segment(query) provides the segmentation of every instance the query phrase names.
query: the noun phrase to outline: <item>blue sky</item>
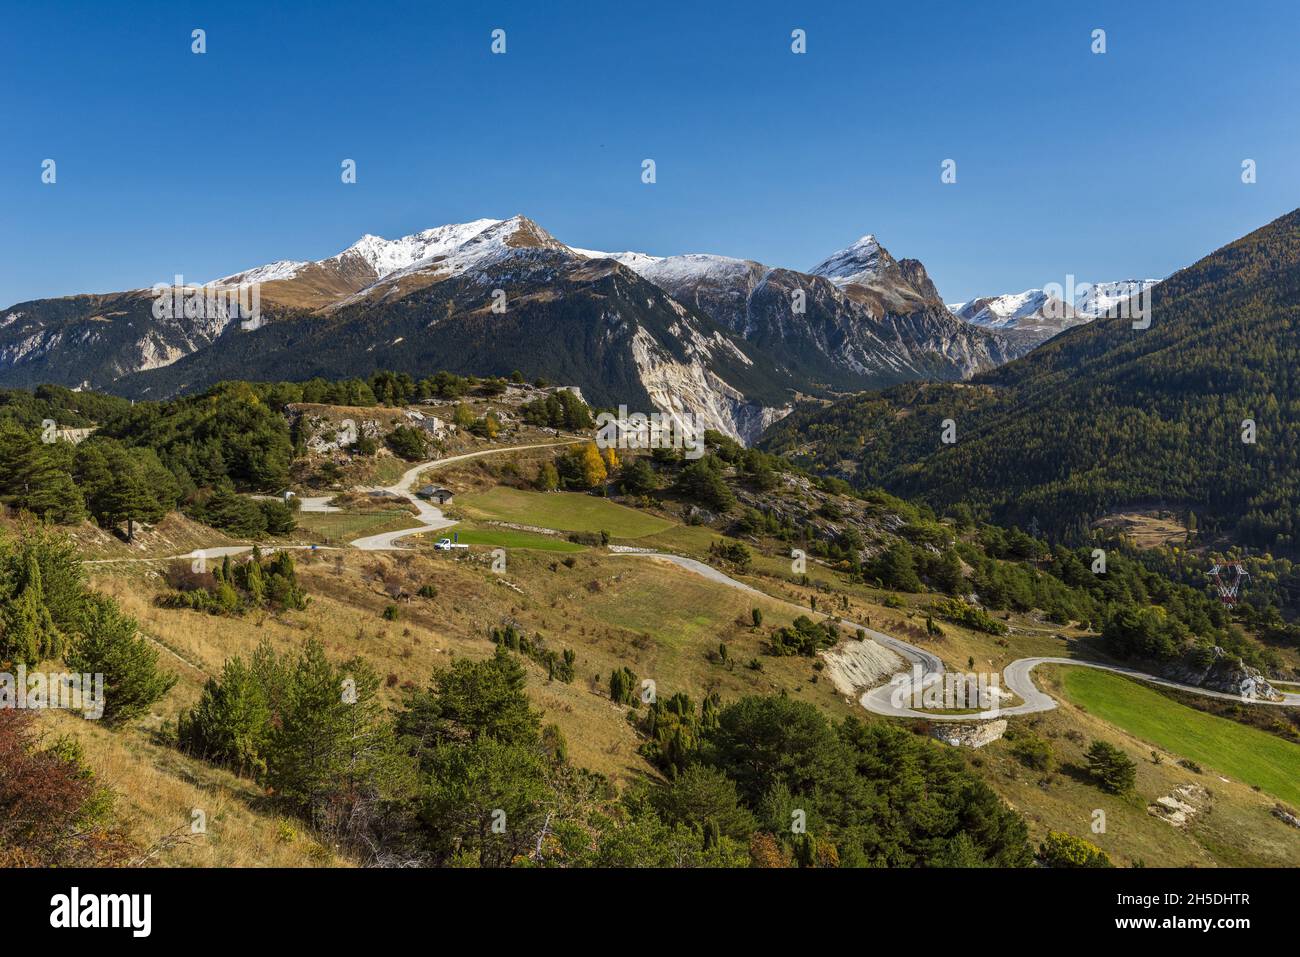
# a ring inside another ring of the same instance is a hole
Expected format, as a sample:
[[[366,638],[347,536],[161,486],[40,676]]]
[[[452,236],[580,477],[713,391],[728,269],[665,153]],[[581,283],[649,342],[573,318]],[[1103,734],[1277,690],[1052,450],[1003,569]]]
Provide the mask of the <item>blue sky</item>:
[[[921,258],[948,301],[1060,282],[1163,275],[1300,205],[1300,12],[1291,0],[1248,4],[1133,2],[649,3],[123,3],[7,3],[0,38],[0,306],[36,297],[147,286],[175,275],[202,281],[267,261],[331,256],[367,232],[393,237],[448,222],[525,213],[574,246],[657,253],[714,252],[804,269],[870,231],[895,255]],[[1242,185],[1239,165],[1247,157],[1258,162],[1258,183]],[[507,55],[490,54],[490,32],[507,30]],[[1091,30],[1106,29],[1108,53],[1091,54]],[[189,52],[194,28],[207,30],[207,54]],[[344,158],[358,162],[357,184],[339,182]],[[789,51],[794,28],[807,30],[808,53]],[[940,163],[956,159],[957,183],[940,183]],[[46,157],[58,162],[55,186],[39,181]],[[657,184],[640,182],[642,159],[657,163]]]

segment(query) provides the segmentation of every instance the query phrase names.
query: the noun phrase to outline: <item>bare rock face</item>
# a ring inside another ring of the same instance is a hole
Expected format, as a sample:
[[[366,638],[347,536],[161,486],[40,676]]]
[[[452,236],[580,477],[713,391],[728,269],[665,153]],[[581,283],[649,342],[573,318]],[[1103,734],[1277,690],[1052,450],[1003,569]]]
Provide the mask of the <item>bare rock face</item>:
[[[1282,697],[1259,670],[1245,664],[1240,658],[1228,655],[1221,647],[1216,646],[1208,652],[1194,652],[1166,671],[1165,676],[1180,682],[1253,700],[1279,701]]]
[[[990,721],[968,724],[943,723],[935,725],[930,735],[938,740],[955,747],[979,748],[1002,738],[1006,730],[1008,723],[1004,718]]]
[[[847,697],[852,697],[883,682],[890,675],[903,669],[904,663],[897,654],[872,640],[859,640],[855,638],[842,640],[834,647],[821,653],[833,684],[839,692]]]

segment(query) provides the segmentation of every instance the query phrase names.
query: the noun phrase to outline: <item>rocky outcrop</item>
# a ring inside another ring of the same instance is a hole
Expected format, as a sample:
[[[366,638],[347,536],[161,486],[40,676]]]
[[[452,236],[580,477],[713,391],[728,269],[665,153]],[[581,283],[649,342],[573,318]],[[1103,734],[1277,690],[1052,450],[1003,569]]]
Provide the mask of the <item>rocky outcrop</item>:
[[[855,638],[841,640],[836,646],[821,653],[833,684],[840,693],[851,698],[862,691],[874,687],[904,666],[902,659],[892,651],[870,639],[860,640]]]
[[[1283,696],[1273,687],[1259,670],[1247,665],[1238,657],[1230,655],[1220,647],[1216,646],[1208,650],[1199,649],[1188,654],[1175,665],[1161,670],[1162,676],[1178,682],[1255,700],[1281,701]]]
[[[1300,817],[1295,812],[1280,804],[1275,806],[1272,810],[1273,815],[1287,825],[1300,829]]]
[[[730,347],[729,341],[700,340],[696,337],[685,337],[690,357],[686,362],[677,358],[644,327],[639,326],[631,341],[632,355],[640,375],[641,383],[658,411],[679,418],[689,416],[704,429],[717,430],[748,445],[755,441],[766,427],[790,412],[793,407],[773,408],[752,401],[712,371],[709,365],[714,349]]]
[[[1147,809],[1149,814],[1175,827],[1181,828],[1186,826],[1195,816],[1203,812],[1211,804],[1211,795],[1207,789],[1199,785],[1190,783],[1178,786],[1170,795],[1158,797]]]
[[[1007,722],[1004,718],[975,724],[938,724],[931,731],[931,736],[938,740],[955,747],[966,747],[976,749],[1002,738],[1007,728]]]

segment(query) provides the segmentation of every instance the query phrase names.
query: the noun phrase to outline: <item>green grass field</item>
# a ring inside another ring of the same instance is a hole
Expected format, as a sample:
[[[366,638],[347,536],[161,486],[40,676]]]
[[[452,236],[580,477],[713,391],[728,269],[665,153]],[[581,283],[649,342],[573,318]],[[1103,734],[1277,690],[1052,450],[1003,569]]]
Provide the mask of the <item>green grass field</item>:
[[[300,537],[328,544],[343,544],[361,537],[413,527],[419,524],[410,513],[402,510],[385,510],[372,512],[299,512],[296,517]]]
[[[507,548],[522,548],[555,552],[575,552],[584,550],[583,546],[561,538],[510,529],[486,528],[469,528],[462,526],[456,526],[447,530],[446,534],[456,533],[461,544],[496,546]]]
[[[1162,748],[1256,787],[1295,806],[1300,804],[1300,747],[1264,732],[1183,706],[1139,683],[1117,675],[1086,668],[1061,668],[1063,693],[1096,716]]]
[[[498,485],[484,493],[458,496],[456,501],[467,513],[477,517],[567,531],[596,533],[605,530],[614,538],[638,538],[671,528],[672,523],[591,495],[564,492],[546,493],[520,490]]]

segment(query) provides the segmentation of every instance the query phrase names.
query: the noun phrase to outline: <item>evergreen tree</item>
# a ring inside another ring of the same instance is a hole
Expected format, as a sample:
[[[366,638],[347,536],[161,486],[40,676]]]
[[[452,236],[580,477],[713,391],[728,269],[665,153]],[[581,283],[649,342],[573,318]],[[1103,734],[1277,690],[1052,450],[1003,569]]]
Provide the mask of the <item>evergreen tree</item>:
[[[1098,739],[1093,741],[1086,755],[1089,773],[1097,784],[1104,790],[1116,794],[1125,793],[1133,788],[1136,775],[1136,765],[1123,751],[1107,742]]]
[[[61,657],[65,644],[64,636],[56,625],[46,604],[40,565],[35,553],[28,551],[16,587],[15,597],[0,608],[0,662],[10,662],[32,668],[45,659]]]
[[[144,713],[174,686],[178,677],[162,672],[158,666],[159,652],[139,634],[137,623],[122,613],[114,601],[103,596],[90,595],[76,628],[76,637],[67,656],[67,663],[76,671],[93,674],[103,673],[105,705],[103,719],[109,723],[120,723]]]

